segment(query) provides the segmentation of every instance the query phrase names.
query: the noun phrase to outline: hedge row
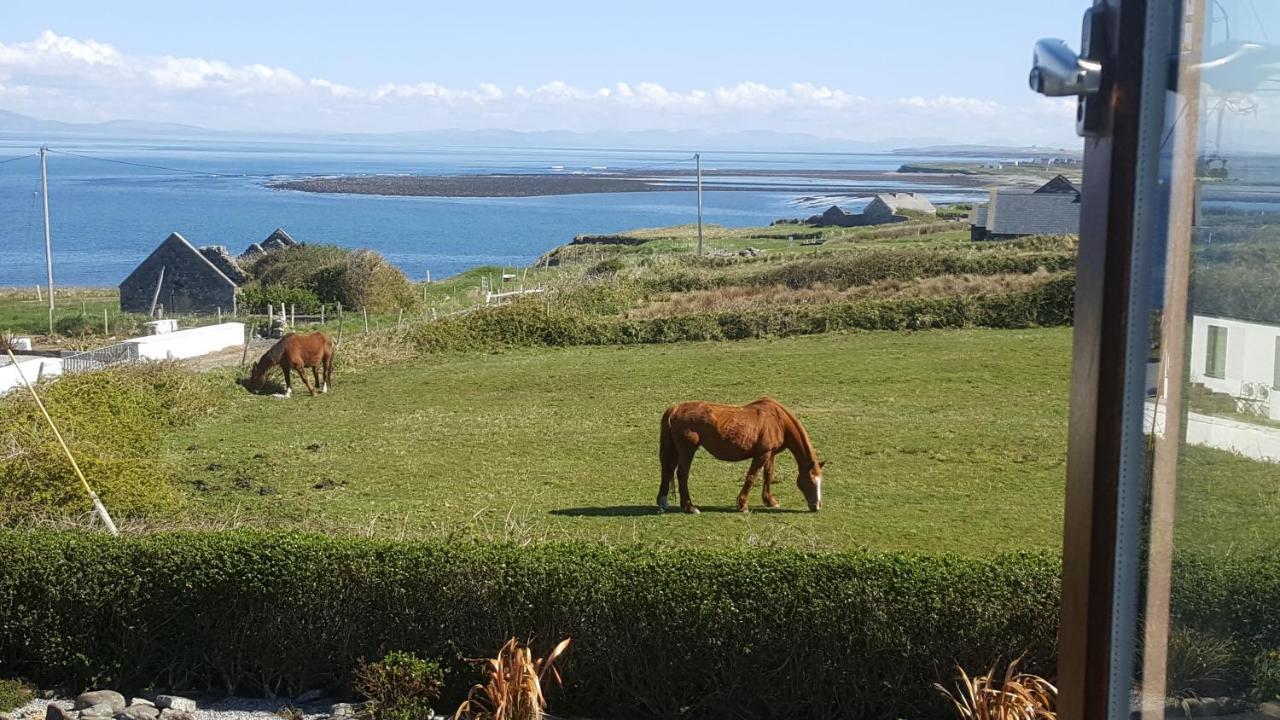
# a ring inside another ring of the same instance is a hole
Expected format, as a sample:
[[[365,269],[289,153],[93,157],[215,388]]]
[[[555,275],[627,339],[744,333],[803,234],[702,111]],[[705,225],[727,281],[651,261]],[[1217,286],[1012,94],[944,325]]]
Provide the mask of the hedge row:
[[[982,559],[866,554],[819,554],[778,550],[735,551],[615,549],[585,544],[525,547],[410,543],[266,533],[173,534],[113,539],[95,533],[0,533],[0,667],[46,686],[141,688],[290,693],[313,687],[343,689],[359,659],[379,657],[388,650],[408,650],[452,664],[450,700],[469,678],[460,659],[489,655],[510,635],[532,639],[540,652],[565,635],[575,639],[564,668],[567,685],[552,705],[557,711],[612,716],[921,718],[943,715],[932,682],[950,679],[956,662],[975,669],[1031,649],[1033,667],[1050,673],[1057,629],[1058,567],[1056,559],[1039,553]]]
[[[766,263],[758,270],[734,273],[676,272],[649,279],[645,283],[650,290],[662,292],[682,292],[743,285],[760,286],[783,285],[793,288],[810,287],[819,283],[842,289],[888,279],[909,280],[947,275],[964,275],[1028,274],[1043,269],[1052,272],[1074,270],[1076,259],[1074,251],[1055,251],[994,252],[967,248],[959,250],[930,248],[876,248],[823,256],[771,267]]]
[[[607,547],[595,544],[454,545],[252,532],[168,534],[114,539],[101,534],[0,531],[0,668],[46,686],[292,693],[311,688],[347,689],[356,663],[396,649],[439,658],[451,668],[446,707],[470,681],[464,659],[488,655],[510,636],[532,639],[540,652],[565,635],[575,640],[564,667],[567,685],[553,700],[555,710],[601,716],[852,718],[950,717],[930,685],[950,681],[957,664],[974,671],[1029,650],[1029,670],[1054,676],[1061,568],[1056,556],[1041,553],[1007,554],[985,558],[782,550],[666,550]],[[1280,557],[1178,558],[1172,607],[1176,626],[1228,639],[1243,667],[1261,652],[1280,648]]]
[[[1070,325],[1074,299],[1074,274],[1063,274],[1032,290],[1005,294],[925,298],[868,299],[822,305],[795,305],[646,319],[600,317],[536,302],[523,302],[479,311],[414,328],[409,338],[425,352],[459,351],[493,347],[527,347],[638,344],[796,336],[846,330],[906,330],[977,327],[1006,328]]]

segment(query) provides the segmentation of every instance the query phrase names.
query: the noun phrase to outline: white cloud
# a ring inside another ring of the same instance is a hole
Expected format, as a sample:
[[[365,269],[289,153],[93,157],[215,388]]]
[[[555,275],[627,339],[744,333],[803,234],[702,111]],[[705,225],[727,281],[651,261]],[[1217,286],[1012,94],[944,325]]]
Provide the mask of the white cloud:
[[[1025,106],[1012,108],[988,99],[961,96],[870,98],[849,90],[800,81],[778,86],[751,80],[702,88],[671,88],[649,80],[583,88],[558,78],[530,88],[486,82],[472,87],[457,87],[435,80],[355,86],[266,64],[239,65],[201,57],[130,55],[105,42],[62,36],[48,30],[32,41],[0,44],[0,94],[6,109],[49,118],[75,121],[126,118],[184,121],[237,129],[381,131],[447,127],[598,130],[701,128],[711,130],[767,129],[866,139],[910,135],[977,139],[1003,132],[1011,142],[1070,138],[1072,126],[1070,104],[1029,94]]]

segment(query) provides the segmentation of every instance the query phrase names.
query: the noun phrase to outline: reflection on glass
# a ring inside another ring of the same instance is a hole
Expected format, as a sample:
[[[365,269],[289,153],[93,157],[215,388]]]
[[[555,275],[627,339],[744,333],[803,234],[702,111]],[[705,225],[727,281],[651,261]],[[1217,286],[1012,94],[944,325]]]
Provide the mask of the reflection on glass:
[[[1162,154],[1169,211],[1165,294],[1157,344],[1161,355],[1147,395],[1152,454],[1144,625],[1139,635],[1135,706],[1143,718],[1232,714],[1243,718],[1280,717],[1280,469],[1280,210],[1280,48],[1267,33],[1280,30],[1280,3],[1213,1],[1187,3],[1182,39],[1177,97],[1171,101]]]

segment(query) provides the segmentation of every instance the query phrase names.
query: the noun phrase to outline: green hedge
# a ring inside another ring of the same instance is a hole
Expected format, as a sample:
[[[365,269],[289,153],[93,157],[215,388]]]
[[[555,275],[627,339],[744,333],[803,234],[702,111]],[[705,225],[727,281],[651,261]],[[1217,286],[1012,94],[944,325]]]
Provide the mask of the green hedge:
[[[586,544],[525,547],[404,543],[269,533],[172,534],[116,539],[86,533],[0,533],[0,667],[47,685],[175,688],[290,693],[316,686],[344,687],[360,658],[375,658],[394,648],[452,663],[446,708],[469,676],[457,659],[491,654],[510,635],[532,639],[540,652],[565,635],[575,638],[565,664],[566,688],[552,699],[558,713],[711,717],[928,717],[942,709],[930,683],[951,677],[955,662],[977,668],[1030,649],[1033,666],[1047,672],[1056,637],[1058,563],[1051,556],[1028,554],[979,559],[866,554],[818,554],[779,550],[722,551],[615,549]]]
[[[460,351],[496,347],[528,347],[657,343],[795,336],[845,330],[907,330],[974,327],[1015,328],[1071,324],[1074,299],[1074,274],[1062,274],[1029,291],[1004,294],[925,298],[871,299],[821,305],[796,305],[647,319],[632,319],[601,317],[535,301],[513,303],[414,327],[409,338],[424,352]]]
[[[45,685],[288,693],[311,687],[347,688],[358,662],[399,649],[442,659],[451,669],[444,707],[457,700],[470,676],[461,659],[488,655],[510,636],[529,638],[540,652],[567,634],[575,639],[565,664],[566,688],[553,696],[553,709],[601,716],[949,718],[930,684],[951,679],[956,663],[974,671],[1029,650],[1029,670],[1053,676],[1061,567],[1055,555],[1032,553],[977,558],[871,553],[811,553],[793,550],[661,550],[581,544],[509,545],[417,543],[262,532],[163,534],[115,539],[96,533],[0,531],[0,668]],[[1234,557],[1176,560],[1173,614],[1176,625],[1230,638],[1246,663],[1263,650],[1280,648],[1280,557]]]

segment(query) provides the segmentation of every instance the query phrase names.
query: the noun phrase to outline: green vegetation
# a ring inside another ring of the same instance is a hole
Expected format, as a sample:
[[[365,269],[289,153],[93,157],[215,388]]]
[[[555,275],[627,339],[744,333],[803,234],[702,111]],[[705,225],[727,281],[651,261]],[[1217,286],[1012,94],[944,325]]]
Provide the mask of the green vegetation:
[[[290,694],[312,687],[346,688],[361,657],[381,657],[390,647],[439,660],[449,670],[442,704],[454,703],[469,683],[464,658],[486,657],[511,636],[532,638],[539,654],[562,636],[575,639],[562,664],[566,686],[555,702],[569,713],[606,717],[646,715],[736,718],[769,712],[784,717],[943,717],[946,709],[932,683],[949,683],[954,666],[983,667],[1029,650],[1026,670],[1053,677],[1059,603],[1059,564],[1056,552],[999,554],[976,559],[927,554],[815,553],[791,550],[611,548],[594,543],[538,545],[403,542],[250,532],[156,535],[115,539],[101,533],[0,532],[0,665],[45,685],[112,686],[128,692],[145,687]],[[1203,635],[1232,636],[1231,655],[1214,661],[1247,668],[1262,649],[1280,646],[1280,563],[1275,555],[1175,559],[1173,608],[1176,625]]]
[[[1259,654],[1253,664],[1253,684],[1259,698],[1263,700],[1280,699],[1280,651],[1270,650]]]
[[[169,362],[116,367],[108,371],[70,376],[42,386],[42,399],[94,488],[120,517],[171,512],[179,503],[179,495],[160,462],[160,446],[165,433],[216,411],[230,393],[223,378],[196,374]],[[27,393],[12,393],[0,400],[0,475],[0,521],[9,523],[41,515],[72,512],[79,507],[87,511],[86,500],[60,447]]]
[[[394,313],[402,309],[413,310],[417,308],[418,297],[411,284],[401,271],[375,252],[366,250],[355,250],[323,245],[306,245],[261,254],[245,263],[244,268],[251,279],[244,285],[242,306],[259,312],[267,303],[291,303],[308,312],[318,311],[320,303],[334,304],[341,303],[348,309],[360,309],[375,313]]]
[[[434,714],[431,705],[439,699],[444,686],[444,672],[436,662],[420,658],[410,652],[394,651],[387,654],[379,661],[361,664],[355,673],[354,688],[356,694],[367,701],[366,711],[371,720],[432,720]]]
[[[469,536],[528,539],[579,538],[617,542],[937,550],[977,554],[1025,548],[1056,548],[1060,538],[1070,332],[1057,330],[834,334],[784,340],[449,355],[374,369],[357,375],[339,371],[330,395],[284,401],[245,395],[219,416],[168,436],[167,461],[198,517],[398,536]],[[744,403],[768,393],[791,406],[806,424],[822,456],[831,462],[822,513],[802,513],[791,456],[780,456],[777,472],[782,511],[765,511],[754,496],[750,516],[731,512],[745,466],[700,459],[694,465],[692,489],[705,511],[700,518],[656,514],[658,418],[670,402],[700,398]]]
[[[34,693],[28,685],[20,680],[14,679],[0,679],[0,712],[6,713],[23,706],[34,697]]]

